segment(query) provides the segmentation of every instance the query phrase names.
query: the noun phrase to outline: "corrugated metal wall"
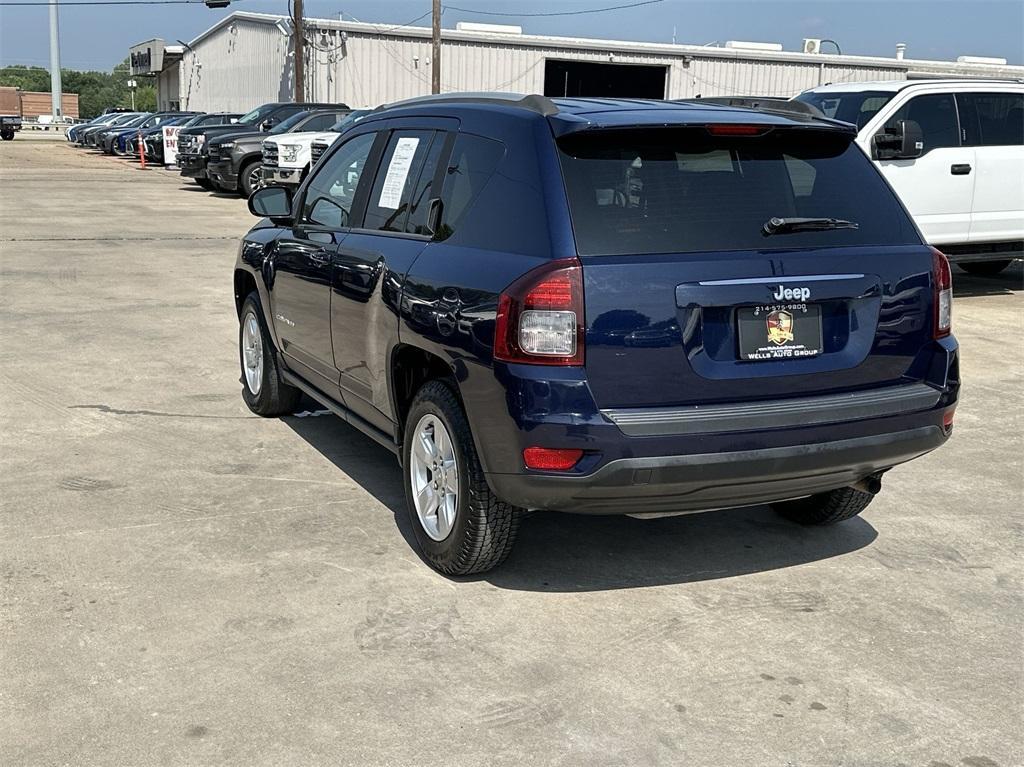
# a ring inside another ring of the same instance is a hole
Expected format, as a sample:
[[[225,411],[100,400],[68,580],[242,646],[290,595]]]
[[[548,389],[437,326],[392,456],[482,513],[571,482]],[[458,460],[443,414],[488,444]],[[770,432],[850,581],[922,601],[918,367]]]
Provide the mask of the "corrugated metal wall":
[[[829,65],[825,63],[819,64],[742,59],[694,58],[688,61],[677,61],[672,67],[672,98],[689,98],[697,96],[793,96],[809,88],[828,83],[874,80],[905,80],[902,70]]]
[[[44,115],[49,116],[52,112],[52,98],[50,92],[34,92],[22,91],[21,96],[21,113],[24,118],[34,118]],[[61,97],[62,112],[63,116],[77,119],[79,115],[79,98],[78,94],[63,93]]]
[[[181,66],[180,62],[176,65],[171,66],[157,74],[156,79],[158,110],[170,110],[180,108],[180,94],[181,90],[180,77]]]
[[[583,41],[506,36],[484,39],[446,30],[443,45],[442,91],[476,91],[543,92],[546,59],[653,65],[667,68],[666,98],[739,95],[790,96],[820,84],[872,80],[905,80],[907,65],[893,60],[839,61],[834,57],[787,59],[749,52],[709,50],[691,47]],[[370,107],[431,92],[430,41],[424,29],[370,31],[367,25],[308,19],[311,44],[307,49],[307,101],[347,102],[352,107]],[[282,32],[269,16],[240,15],[193,42],[194,51],[186,51],[179,74],[182,109],[245,111],[264,102],[293,99],[293,78],[289,35]],[[933,66],[952,71],[958,64],[932,61]]]
[[[480,91],[543,92],[545,59],[554,59],[662,66],[668,69],[666,98],[733,95],[791,96],[822,83],[851,81],[905,79],[901,68],[872,68],[742,59],[684,57],[582,50],[571,48],[496,45],[456,40],[443,43],[442,90],[447,91]],[[369,36],[350,33],[343,44],[329,31],[315,34],[317,65],[311,69],[316,99],[340,99],[354,106],[373,106],[430,92],[430,44],[422,38]]]
[[[21,115],[21,104],[20,93],[17,88],[9,86],[0,86],[0,114],[5,115]]]
[[[192,51],[186,50],[182,60],[180,80],[181,108],[202,111],[230,111],[245,112],[262,103],[291,100],[293,92],[289,53],[289,37],[283,34],[273,24],[253,23],[240,20],[216,31],[201,41]]]

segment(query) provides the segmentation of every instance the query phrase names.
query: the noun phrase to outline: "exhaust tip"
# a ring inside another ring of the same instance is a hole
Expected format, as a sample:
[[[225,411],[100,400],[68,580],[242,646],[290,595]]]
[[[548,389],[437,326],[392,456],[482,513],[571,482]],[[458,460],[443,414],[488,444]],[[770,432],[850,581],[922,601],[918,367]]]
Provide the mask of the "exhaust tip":
[[[873,476],[866,477],[853,485],[851,486],[855,489],[872,495],[877,495],[881,489],[881,479],[879,475],[871,475]]]

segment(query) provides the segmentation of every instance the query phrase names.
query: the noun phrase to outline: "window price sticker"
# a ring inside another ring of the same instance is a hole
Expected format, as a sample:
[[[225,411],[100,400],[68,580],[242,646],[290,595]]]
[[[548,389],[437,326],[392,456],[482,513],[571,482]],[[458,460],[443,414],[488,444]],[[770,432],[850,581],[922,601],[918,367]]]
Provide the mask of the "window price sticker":
[[[419,142],[419,138],[400,138],[397,142],[385,177],[377,207],[393,210],[397,210],[401,202],[401,198],[414,156]]]

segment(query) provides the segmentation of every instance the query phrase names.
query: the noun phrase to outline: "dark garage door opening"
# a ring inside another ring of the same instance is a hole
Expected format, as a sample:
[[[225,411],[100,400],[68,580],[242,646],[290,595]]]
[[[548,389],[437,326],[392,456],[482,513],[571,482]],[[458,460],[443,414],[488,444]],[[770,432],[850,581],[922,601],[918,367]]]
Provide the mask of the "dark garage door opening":
[[[665,99],[666,68],[661,66],[610,64],[605,63],[556,60],[545,60],[544,96],[555,96],[607,97]]]

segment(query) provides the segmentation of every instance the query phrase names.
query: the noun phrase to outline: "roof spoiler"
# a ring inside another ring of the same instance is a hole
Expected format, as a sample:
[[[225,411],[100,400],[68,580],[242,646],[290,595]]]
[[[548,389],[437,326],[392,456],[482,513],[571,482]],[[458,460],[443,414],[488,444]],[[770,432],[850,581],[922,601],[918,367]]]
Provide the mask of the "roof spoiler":
[[[819,109],[812,105],[801,101],[790,100],[782,97],[737,97],[719,97],[699,98],[695,100],[700,102],[772,112],[781,113],[789,115],[802,115],[819,118],[826,117]]]

